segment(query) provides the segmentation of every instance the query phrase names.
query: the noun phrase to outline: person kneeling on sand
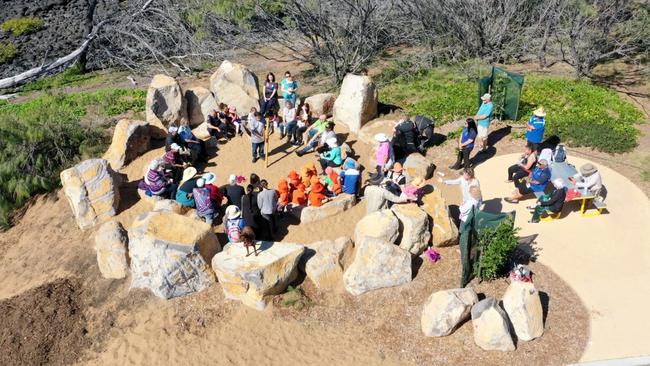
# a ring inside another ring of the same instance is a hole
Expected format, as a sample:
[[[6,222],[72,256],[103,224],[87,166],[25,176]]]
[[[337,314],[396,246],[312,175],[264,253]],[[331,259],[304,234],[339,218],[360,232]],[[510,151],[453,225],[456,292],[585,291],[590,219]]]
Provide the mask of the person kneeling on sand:
[[[559,178],[552,181],[555,188],[550,197],[546,195],[543,195],[539,198],[536,206],[530,206],[527,208],[533,212],[532,219],[528,221],[531,223],[538,223],[542,214],[553,215],[562,212],[563,205],[566,197],[566,188],[564,187],[564,183],[562,179]]]

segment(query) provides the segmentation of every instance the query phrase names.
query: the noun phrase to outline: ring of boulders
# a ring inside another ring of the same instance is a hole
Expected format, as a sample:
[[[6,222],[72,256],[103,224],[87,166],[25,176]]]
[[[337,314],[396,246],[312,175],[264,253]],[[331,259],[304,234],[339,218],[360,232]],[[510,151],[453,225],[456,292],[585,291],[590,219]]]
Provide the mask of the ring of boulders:
[[[98,266],[103,278],[122,279],[131,276],[131,288],[147,288],[158,297],[168,299],[201,291],[219,282],[225,296],[258,310],[265,309],[274,296],[283,293],[301,270],[321,291],[345,291],[356,296],[374,290],[407,284],[413,279],[412,258],[420,255],[430,246],[449,246],[457,243],[458,230],[450,218],[447,204],[438,188],[423,196],[421,207],[414,203],[394,205],[390,208],[368,213],[356,224],[353,238],[343,237],[306,244],[278,242],[257,242],[261,254],[249,257],[245,248],[237,243],[222,245],[209,224],[196,219],[173,200],[146,198],[151,200],[152,210],[137,217],[128,231],[117,221],[111,218],[117,214],[121,181],[115,172],[150,149],[150,138],[163,137],[168,127],[186,117],[196,133],[204,138],[206,115],[221,102],[233,105],[242,113],[259,104],[258,81],[254,74],[242,65],[224,61],[210,79],[210,90],[202,87],[191,87],[183,91],[177,81],[164,75],[155,75],[147,91],[146,121],[121,120],[116,126],[112,144],[103,159],[86,160],[61,173],[62,186],[78,225],[83,231],[98,227],[94,237]],[[543,313],[539,294],[532,283],[513,281],[503,296],[503,309],[493,297],[480,301],[472,288],[443,290],[431,294],[423,306],[420,325],[425,336],[440,337],[451,334],[471,317],[475,344],[486,350],[513,351],[515,347],[510,328],[522,342],[541,337],[543,330]],[[377,89],[368,76],[347,75],[344,79],[340,94],[317,94],[306,99],[315,115],[333,115],[336,122],[346,124],[355,134],[377,114]],[[305,207],[294,212],[303,224],[342,213],[356,203],[355,196],[342,194],[321,208]],[[410,176],[431,177],[432,164],[419,154],[412,154],[403,165]]]

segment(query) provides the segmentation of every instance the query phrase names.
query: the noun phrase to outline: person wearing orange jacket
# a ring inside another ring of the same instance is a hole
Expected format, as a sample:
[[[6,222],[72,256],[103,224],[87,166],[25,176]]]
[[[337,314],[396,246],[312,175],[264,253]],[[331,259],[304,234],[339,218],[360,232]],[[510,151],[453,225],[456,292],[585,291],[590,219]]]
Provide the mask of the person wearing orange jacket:
[[[331,192],[335,195],[337,195],[341,193],[342,192],[342,188],[340,183],[340,179],[338,173],[331,167],[327,167],[325,171],[327,176],[325,179],[325,183],[330,192]]]

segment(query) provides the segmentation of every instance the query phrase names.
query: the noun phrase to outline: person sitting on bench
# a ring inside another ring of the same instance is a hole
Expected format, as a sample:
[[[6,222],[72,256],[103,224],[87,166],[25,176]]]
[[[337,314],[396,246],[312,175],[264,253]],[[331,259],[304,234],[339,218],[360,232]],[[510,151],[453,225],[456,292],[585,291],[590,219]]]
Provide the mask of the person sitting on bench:
[[[508,168],[508,176],[507,183],[517,181],[529,175],[532,169],[537,161],[537,154],[535,150],[535,146],[531,143],[529,141],[526,145],[526,150],[518,163],[513,165]]]
[[[546,160],[540,159],[537,166],[526,179],[515,182],[515,189],[511,197],[504,198],[505,201],[511,203],[517,203],[527,195],[532,193],[538,196],[543,194],[546,186],[550,179],[551,174]]]
[[[580,174],[575,175],[574,177],[570,177],[569,180],[574,186],[576,191],[585,192],[592,196],[598,196],[602,188],[602,179],[597,167],[590,163],[587,163],[580,167]]]
[[[561,213],[566,196],[566,188],[564,187],[564,183],[562,179],[559,178],[552,181],[555,188],[550,196],[544,195],[539,198],[536,206],[529,206],[528,208],[533,212],[531,220],[527,221],[530,223],[537,223],[540,221],[540,217],[544,214],[551,216]]]

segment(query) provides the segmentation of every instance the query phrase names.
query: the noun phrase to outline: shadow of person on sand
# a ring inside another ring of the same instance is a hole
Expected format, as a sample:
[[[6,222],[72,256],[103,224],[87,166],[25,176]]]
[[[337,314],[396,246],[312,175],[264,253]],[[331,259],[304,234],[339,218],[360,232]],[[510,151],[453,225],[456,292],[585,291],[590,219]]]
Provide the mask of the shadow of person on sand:
[[[484,201],[483,202],[483,206],[482,211],[484,211],[490,213],[501,213],[501,212],[503,208],[502,202],[502,198],[494,198]]]

